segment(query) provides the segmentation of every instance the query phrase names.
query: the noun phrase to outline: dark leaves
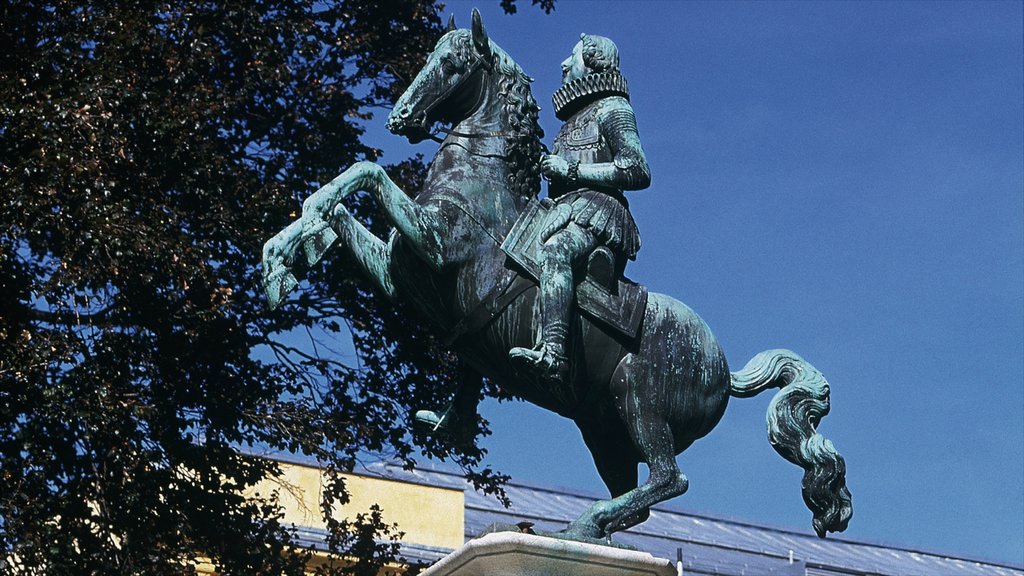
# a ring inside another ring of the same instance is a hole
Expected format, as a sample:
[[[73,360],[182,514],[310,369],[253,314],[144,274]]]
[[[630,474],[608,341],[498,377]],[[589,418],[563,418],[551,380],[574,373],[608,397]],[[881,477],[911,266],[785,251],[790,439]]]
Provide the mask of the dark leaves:
[[[555,0],[531,0],[531,5],[537,6],[545,12],[545,14],[550,14],[554,9]],[[503,10],[508,14],[515,14],[517,11],[517,0],[501,0],[500,4]]]
[[[15,554],[20,566],[56,573],[183,573],[202,555],[226,573],[301,573],[302,555],[283,554],[293,539],[273,498],[244,500],[238,493],[277,469],[273,462],[240,454],[239,447],[305,453],[336,473],[351,470],[357,459],[376,452],[412,462],[415,447],[405,420],[413,408],[442,405],[451,392],[455,362],[404,314],[373,297],[342,257],[310,272],[302,296],[269,314],[258,287],[261,244],[297,215],[302,197],[358,159],[376,160],[379,152],[361,143],[362,120],[400,95],[442,30],[433,2],[306,2],[261,0],[213,3],[21,2],[0,6],[0,195],[0,555]],[[378,510],[349,522],[335,522],[329,541],[337,551],[360,557],[353,573],[368,573],[395,552]],[[428,454],[450,456],[471,471],[482,455],[475,447],[454,448],[420,437]],[[415,191],[425,167],[418,157],[390,167],[405,190]],[[352,208],[379,234],[388,230],[372,201],[357,197]],[[325,512],[346,500],[342,483],[324,491]],[[351,332],[357,357],[330,350]],[[496,487],[502,478],[487,471],[478,475],[484,486]]]

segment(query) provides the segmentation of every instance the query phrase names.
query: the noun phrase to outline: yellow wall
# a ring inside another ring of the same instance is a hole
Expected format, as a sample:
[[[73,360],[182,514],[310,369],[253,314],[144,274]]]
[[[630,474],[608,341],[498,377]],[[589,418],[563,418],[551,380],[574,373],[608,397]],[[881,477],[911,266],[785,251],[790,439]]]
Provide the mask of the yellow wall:
[[[344,476],[351,499],[338,513],[338,518],[354,518],[355,514],[368,511],[371,505],[376,503],[381,507],[384,523],[396,523],[401,531],[405,532],[402,542],[454,549],[461,546],[464,540],[464,495],[462,490],[414,484],[368,476],[345,474]],[[284,522],[315,528],[325,528],[319,509],[322,480],[322,472],[316,467],[281,462],[282,474],[278,480],[265,480],[250,492],[266,495],[277,489],[285,513]]]

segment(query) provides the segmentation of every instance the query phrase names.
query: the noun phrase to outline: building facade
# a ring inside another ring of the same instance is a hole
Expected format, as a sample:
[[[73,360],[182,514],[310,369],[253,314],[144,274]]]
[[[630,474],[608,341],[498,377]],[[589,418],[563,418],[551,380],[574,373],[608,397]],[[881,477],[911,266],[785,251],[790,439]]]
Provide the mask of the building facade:
[[[731,576],[1024,576],[1024,567],[1003,565],[942,554],[836,538],[820,539],[813,535],[771,528],[743,522],[655,507],[649,520],[630,530],[614,535],[614,541],[674,561],[681,550],[683,574]],[[493,498],[477,493],[458,473],[435,469],[408,470],[385,464],[376,464],[345,478],[352,498],[341,513],[367,511],[372,504],[379,504],[386,522],[396,523],[403,532],[401,555],[411,563],[432,564],[494,523],[532,522],[537,530],[557,530],[564,527],[593,502],[593,497],[560,490],[510,483],[505,490],[513,504],[508,510]],[[301,544],[315,551],[323,550],[325,531],[318,504],[322,473],[315,465],[295,459],[281,458],[283,477],[256,490],[277,489],[286,511],[285,520],[297,526]],[[397,565],[387,572],[402,572]]]

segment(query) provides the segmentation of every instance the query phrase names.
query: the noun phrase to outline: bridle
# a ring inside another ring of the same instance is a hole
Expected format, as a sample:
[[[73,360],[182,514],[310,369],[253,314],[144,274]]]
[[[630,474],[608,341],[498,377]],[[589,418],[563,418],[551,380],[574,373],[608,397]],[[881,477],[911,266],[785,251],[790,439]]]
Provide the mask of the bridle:
[[[443,143],[442,139],[438,137],[436,133],[443,133],[453,136],[468,138],[510,137],[515,135],[505,131],[484,131],[468,133],[461,132],[441,126],[432,132],[428,126],[428,119],[432,111],[443,104],[454,94],[464,87],[478,72],[490,74],[494,72],[494,62],[478,55],[469,65],[468,71],[454,84],[447,89],[436,99],[423,110],[421,114],[420,127],[429,138],[439,143]],[[469,110],[468,114],[475,112],[483,102],[484,94],[484,84],[481,80],[478,85],[476,100]]]

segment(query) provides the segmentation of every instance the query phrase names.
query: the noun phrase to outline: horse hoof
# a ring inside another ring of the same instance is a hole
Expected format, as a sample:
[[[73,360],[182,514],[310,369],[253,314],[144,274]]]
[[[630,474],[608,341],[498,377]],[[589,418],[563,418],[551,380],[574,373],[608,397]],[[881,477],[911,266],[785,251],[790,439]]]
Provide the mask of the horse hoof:
[[[306,255],[308,265],[311,266],[317,263],[331,246],[338,238],[337,234],[326,221],[319,220],[304,228],[303,248]]]
[[[607,535],[605,531],[592,522],[582,522],[579,519],[557,533],[567,539],[592,542],[604,540]]]
[[[636,550],[636,548],[627,544],[613,542],[610,535],[601,535],[599,528],[596,532],[588,529],[584,530],[580,530],[578,526],[571,525],[563,531],[555,532],[537,532],[538,535],[545,536],[562,540],[566,540],[628,550]]]
[[[440,415],[433,411],[427,410],[418,410],[413,417],[415,422],[422,425],[430,427],[433,431],[447,429],[448,421],[444,416]]]
[[[264,292],[267,298],[269,306],[271,310],[275,309],[293,289],[297,287],[298,283],[293,274],[286,268],[277,268],[264,277]]]

